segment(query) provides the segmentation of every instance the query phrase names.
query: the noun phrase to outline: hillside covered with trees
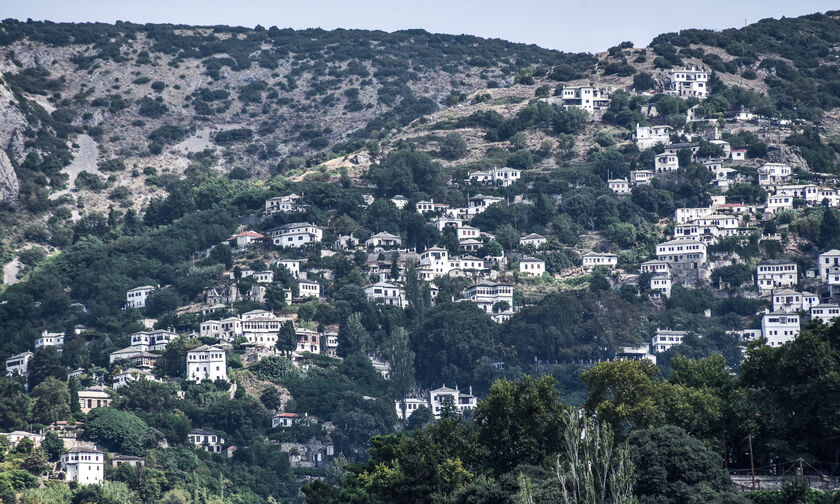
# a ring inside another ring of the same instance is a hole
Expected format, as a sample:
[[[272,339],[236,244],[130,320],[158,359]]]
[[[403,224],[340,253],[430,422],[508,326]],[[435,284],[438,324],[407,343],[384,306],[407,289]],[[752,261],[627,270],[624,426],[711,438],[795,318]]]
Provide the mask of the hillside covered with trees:
[[[452,503],[747,503],[836,502],[840,457],[837,428],[840,352],[840,230],[840,10],[720,31],[690,29],[658,36],[645,48],[623,43],[597,54],[573,54],[465,35],[370,31],[5,21],[0,24],[0,259],[0,353],[8,373],[0,382],[0,479],[0,500],[5,503],[167,502]],[[73,479],[67,459],[78,448],[103,455],[103,480],[89,485]],[[703,74],[705,89],[690,96],[673,87],[677,73]],[[591,112],[567,96],[585,89],[604,94]],[[752,470],[779,486],[757,492],[741,478]],[[201,369],[191,357],[218,359]]]

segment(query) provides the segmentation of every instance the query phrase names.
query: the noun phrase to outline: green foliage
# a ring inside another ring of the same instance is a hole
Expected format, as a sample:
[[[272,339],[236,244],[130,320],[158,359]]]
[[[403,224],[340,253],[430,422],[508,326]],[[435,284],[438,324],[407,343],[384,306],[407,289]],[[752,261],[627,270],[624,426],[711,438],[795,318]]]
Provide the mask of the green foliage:
[[[560,399],[556,381],[550,377],[535,379],[525,376],[521,380],[513,381],[502,380],[494,382],[487,396],[480,404],[475,413],[476,420],[479,425],[478,439],[488,448],[490,464],[497,474],[505,473],[524,463],[538,465],[559,452],[562,444],[563,419],[566,407]]]
[[[415,366],[417,370],[417,381],[423,385],[432,386],[440,383],[459,384],[475,383],[475,371],[483,361],[495,356],[499,350],[499,343],[496,324],[473,303],[446,303],[438,305],[429,311],[423,323],[411,334],[412,346],[415,353]]]
[[[23,428],[26,424],[26,420],[29,413],[29,402],[24,392],[23,385],[16,381],[5,378],[0,378],[0,428],[9,431]]]
[[[798,147],[802,155],[808,163],[809,166],[812,171],[836,174],[838,169],[835,152],[832,148],[822,142],[819,134],[813,128],[805,127],[801,133],[795,133],[789,136],[785,139],[785,143],[792,146]]]
[[[639,324],[638,315],[629,303],[610,293],[596,295],[579,292],[556,292],[548,295],[534,305],[525,307],[500,328],[503,344],[517,349],[516,359],[523,364],[533,362],[535,358],[550,361],[563,362],[605,358],[610,355],[618,346],[635,342]],[[557,310],[556,306],[564,306],[565,310]]]
[[[224,146],[238,142],[249,141],[253,136],[253,130],[246,128],[239,128],[237,129],[231,129],[220,131],[213,136],[214,143]]]
[[[148,137],[150,141],[162,144],[174,143],[179,141],[185,137],[186,131],[182,128],[176,125],[171,125],[167,124],[155,129],[149,133]]]
[[[53,376],[49,376],[38,384],[32,391],[32,395],[36,400],[33,409],[33,416],[36,421],[42,424],[47,425],[60,420],[66,420],[70,414],[70,396],[68,387],[64,379],[59,380]]]
[[[283,384],[285,379],[296,374],[296,369],[292,362],[287,357],[279,357],[271,356],[261,360],[256,364],[252,365],[249,370],[262,380],[266,380],[279,384]]]
[[[45,346],[36,351],[31,360],[29,366],[28,385],[33,390],[44,381],[51,377],[62,382],[66,380],[66,369],[61,363],[59,354],[55,347]]]
[[[147,448],[155,441],[155,435],[146,423],[134,414],[108,407],[92,409],[85,422],[85,438],[100,443],[109,450],[132,455],[142,455]]]
[[[50,462],[54,462],[58,461],[61,455],[65,451],[64,446],[64,442],[58,435],[56,431],[50,430],[45,435],[42,441],[41,446],[46,454]]]
[[[446,135],[446,137],[441,141],[440,148],[440,152],[442,156],[448,159],[453,160],[459,159],[465,156],[468,150],[466,142],[460,134],[456,132],[453,132]]]
[[[709,391],[661,381],[658,368],[648,360],[636,361],[625,361],[603,362],[584,372],[581,377],[590,393],[586,403],[587,410],[598,415],[599,419],[612,425],[616,432],[625,433],[631,430],[651,428],[667,424],[681,427],[700,435],[711,435],[721,417],[721,401]]]
[[[161,102],[147,96],[138,101],[139,105],[138,113],[142,116],[152,118],[159,118],[168,111],[168,107]]]
[[[637,479],[634,488],[640,504],[649,504],[665,502],[675,502],[696,503],[715,502],[740,503],[746,501],[735,493],[731,480],[723,469],[720,455],[678,427],[671,425],[648,430],[638,430],[629,437],[628,444],[634,448],[630,452]]]
[[[378,164],[371,166],[369,173],[370,181],[377,185],[377,190],[383,195],[392,196],[397,194],[410,195],[420,191],[434,195],[440,187],[440,176],[441,166],[437,163],[433,162],[428,154],[403,149],[391,153]]]

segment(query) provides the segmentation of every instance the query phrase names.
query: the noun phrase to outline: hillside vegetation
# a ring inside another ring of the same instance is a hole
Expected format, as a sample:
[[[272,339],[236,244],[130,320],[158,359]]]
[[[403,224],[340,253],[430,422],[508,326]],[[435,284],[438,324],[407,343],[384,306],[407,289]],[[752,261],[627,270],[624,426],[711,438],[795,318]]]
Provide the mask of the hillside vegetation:
[[[840,10],[716,32],[692,29],[658,36],[645,48],[625,42],[598,54],[573,54],[463,35],[370,31],[2,21],[0,33],[0,253],[6,279],[0,293],[0,357],[33,351],[28,374],[0,378],[0,430],[79,428],[81,441],[146,460],[146,466],[108,468],[103,485],[79,486],[52,479],[65,444],[53,434],[38,447],[22,442],[8,449],[0,436],[0,499],[4,502],[295,502],[299,503],[708,502],[775,504],[837,500],[796,479],[779,491],[737,493],[723,466],[782,474],[808,463],[815,474],[837,473],[840,442],[834,434],[840,403],[840,324],[824,325],[797,304],[797,337],[773,347],[754,337],[775,300],[756,284],[758,264],[786,258],[797,270],[789,287],[828,302],[839,297],[815,271],[819,254],[840,247],[840,74]],[[643,265],[659,255],[655,247],[677,237],[677,209],[712,210],[712,200],[736,220],[732,234],[710,238],[702,261],[660,293]],[[117,388],[114,380],[134,364],[116,354],[151,327],[174,338],[141,357],[159,359],[136,381]],[[244,337],[205,335],[205,324],[247,315],[282,322],[268,347]],[[786,183],[824,191],[822,200],[799,198],[783,209],[770,209],[768,198],[777,187],[758,184],[759,166],[786,163]],[[710,69],[706,99],[668,94],[669,70],[687,65]],[[610,106],[596,115],[557,104],[565,88],[590,84],[609,92]],[[401,405],[442,385],[458,388],[476,407],[422,407],[400,419]],[[188,375],[187,352],[216,343],[228,379],[198,380]],[[670,126],[666,141],[676,152],[674,169],[652,173],[665,142],[642,148],[634,137],[638,126]],[[480,280],[510,287],[510,299],[482,307],[465,293]],[[295,222],[316,230],[318,239],[300,246],[272,240]],[[82,413],[78,393],[103,384],[114,403]],[[224,437],[225,454],[197,449],[188,434],[204,428]],[[469,175],[497,166],[520,170],[512,183],[485,183]],[[680,343],[652,354],[647,344],[661,328],[681,332]],[[440,274],[419,258],[432,250],[463,263]],[[152,287],[144,306],[126,306],[128,289]],[[611,256],[611,267],[582,268],[584,254]],[[385,302],[368,288],[387,281],[398,302]],[[61,351],[34,343],[49,334],[64,337]],[[289,429],[271,424],[282,413],[299,415]],[[291,208],[270,212],[265,201],[282,196]],[[724,184],[716,184],[715,161],[730,169]],[[626,182],[641,170],[652,171],[644,184]],[[627,349],[641,348],[640,360],[620,360]],[[399,245],[365,243],[385,233]],[[532,276],[522,264],[540,262],[545,271]],[[306,460],[311,445],[323,450],[324,459]],[[723,144],[743,155],[725,160]],[[535,234],[543,244],[522,242]]]

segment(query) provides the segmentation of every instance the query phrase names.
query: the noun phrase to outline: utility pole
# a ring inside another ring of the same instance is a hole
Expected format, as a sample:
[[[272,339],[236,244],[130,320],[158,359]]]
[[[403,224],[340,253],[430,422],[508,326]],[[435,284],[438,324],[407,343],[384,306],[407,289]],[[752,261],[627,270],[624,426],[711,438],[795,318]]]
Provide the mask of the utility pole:
[[[723,455],[725,464],[725,468],[728,473],[728,453],[726,439],[726,428],[724,424],[723,429],[723,434],[722,438],[723,444]],[[720,278],[719,281],[720,283]]]
[[[748,438],[750,457],[751,471],[751,478],[752,490],[755,491],[755,476],[754,461],[752,444],[751,439],[751,433]]]

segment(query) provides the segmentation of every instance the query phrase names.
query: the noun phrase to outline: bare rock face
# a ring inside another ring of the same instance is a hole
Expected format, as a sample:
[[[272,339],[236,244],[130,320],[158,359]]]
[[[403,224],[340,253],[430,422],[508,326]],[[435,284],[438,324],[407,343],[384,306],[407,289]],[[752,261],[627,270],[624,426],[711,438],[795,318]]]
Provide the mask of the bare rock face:
[[[24,148],[23,133],[29,126],[26,118],[19,108],[19,105],[12,92],[4,82],[2,74],[0,74],[0,149],[6,150],[6,154],[13,158],[20,163],[25,155]]]
[[[359,165],[366,165],[370,163],[370,157],[368,153],[364,152],[359,152],[354,156],[350,159],[351,163]]]
[[[4,150],[0,149],[0,201],[4,201],[17,199],[19,192],[19,183],[13,166],[9,158]]]

